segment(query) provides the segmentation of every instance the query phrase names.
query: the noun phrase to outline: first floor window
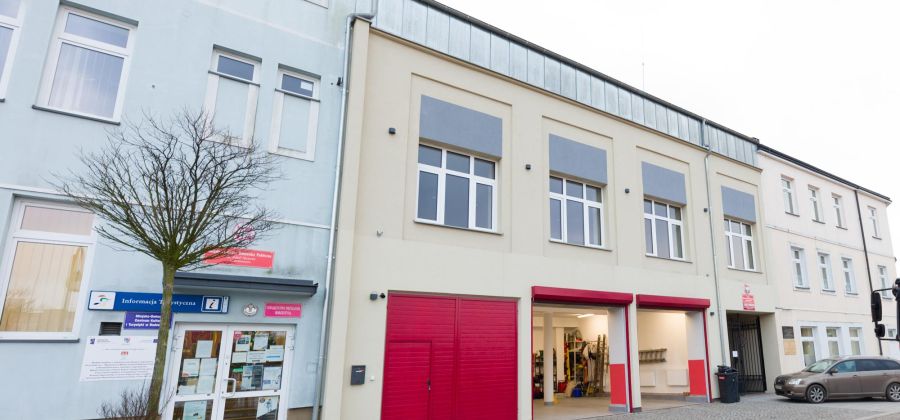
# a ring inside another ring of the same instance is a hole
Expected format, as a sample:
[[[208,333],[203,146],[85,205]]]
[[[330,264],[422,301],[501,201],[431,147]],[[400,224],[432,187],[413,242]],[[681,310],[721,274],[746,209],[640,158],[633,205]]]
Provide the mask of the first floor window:
[[[835,214],[836,222],[837,227],[845,227],[844,221],[843,210],[842,197],[836,194],[832,194],[833,208]]]
[[[804,360],[804,365],[808,366],[816,362],[817,359],[815,341],[815,327],[801,327],[800,330],[801,334],[800,335],[802,352]]]
[[[21,23],[20,0],[0,0],[0,98],[5,97],[6,87],[8,82],[12,59],[16,44],[16,40]]]
[[[868,207],[868,216],[872,231],[872,236],[878,239],[879,235],[877,209],[873,207]]]
[[[70,333],[74,331],[77,313],[81,303],[79,299],[91,249],[94,243],[93,224],[93,215],[77,208],[46,203],[26,201],[16,203],[10,238],[7,243],[3,259],[2,296],[0,318],[0,336],[11,337],[27,334]]]
[[[273,118],[270,133],[270,152],[298,158],[310,160],[314,160],[317,132],[319,108],[319,79],[303,73],[282,68],[278,71],[279,87],[275,89],[273,109]]]
[[[820,273],[822,282],[822,286],[823,290],[828,291],[834,291],[834,285],[831,266],[830,258],[829,254],[819,252],[817,258],[818,256],[818,266]]]
[[[813,218],[813,220],[821,222],[822,220],[821,208],[819,200],[819,189],[813,186],[809,186],[810,200]]]
[[[602,188],[585,184],[579,182],[551,176],[550,178],[549,195],[551,231],[551,239],[578,245],[594,246],[599,247],[603,245],[602,238],[603,211],[602,202]]]
[[[785,178],[781,178],[783,196],[784,208],[785,212],[793,214],[795,213],[794,205],[793,190],[793,184],[792,180]]]
[[[826,327],[826,337],[827,345],[830,357],[835,357],[840,356],[840,328],[836,327]]]
[[[879,265],[877,269],[882,289],[889,288],[893,286],[888,279],[887,267]],[[893,297],[891,290],[886,290],[881,292],[883,299],[892,299]]]
[[[726,255],[728,259],[728,267],[743,270],[755,270],[752,232],[751,225],[735,220],[725,219],[726,245]]]
[[[39,102],[50,108],[112,120],[118,119],[121,109],[122,97],[121,93],[132,52],[132,39],[135,28],[131,25],[77,9],[65,7],[61,9],[50,50]]]
[[[797,247],[791,247],[792,271],[792,275],[795,287],[802,288],[809,288],[807,281],[806,276],[804,257],[804,249]]]
[[[214,49],[211,67],[208,72],[207,89],[203,107],[205,112],[211,116],[214,125],[217,130],[221,130],[226,137],[220,140],[243,145],[249,144],[255,130],[255,122],[259,89],[259,71],[260,61],[248,55],[218,49]]]
[[[848,329],[849,333],[850,341],[851,355],[861,355],[862,353],[861,341],[862,335],[862,328],[856,327],[851,327]]]
[[[855,294],[856,292],[855,278],[853,272],[853,268],[852,259],[848,258],[842,258],[842,267],[843,273],[844,287],[845,293],[850,294]]]
[[[496,224],[496,166],[495,162],[431,146],[419,145],[418,156],[418,170],[417,219],[455,227],[494,231]]]
[[[646,255],[674,259],[684,259],[684,246],[682,212],[683,208],[649,199],[644,199],[644,228]]]

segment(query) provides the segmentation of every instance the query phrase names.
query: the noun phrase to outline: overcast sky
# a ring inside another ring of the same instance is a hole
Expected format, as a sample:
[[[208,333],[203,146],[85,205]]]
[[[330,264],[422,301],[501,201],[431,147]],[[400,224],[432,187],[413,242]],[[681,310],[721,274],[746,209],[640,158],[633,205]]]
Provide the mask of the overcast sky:
[[[570,0],[440,0],[447,5],[747,135],[759,138],[761,142],[858,184],[900,201],[900,148],[897,141],[900,112],[900,1],[762,1]],[[889,207],[888,215],[893,226],[900,226],[900,202]],[[892,235],[894,250],[900,250],[900,234]]]

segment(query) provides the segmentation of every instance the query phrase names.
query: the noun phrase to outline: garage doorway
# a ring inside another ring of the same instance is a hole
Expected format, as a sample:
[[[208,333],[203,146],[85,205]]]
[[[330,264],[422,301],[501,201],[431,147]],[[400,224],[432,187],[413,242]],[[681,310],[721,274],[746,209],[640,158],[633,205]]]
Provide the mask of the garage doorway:
[[[569,420],[595,417],[630,411],[631,399],[629,394],[630,376],[627,308],[634,298],[629,294],[543,287],[534,287],[532,313],[532,398],[533,418],[543,420]]]

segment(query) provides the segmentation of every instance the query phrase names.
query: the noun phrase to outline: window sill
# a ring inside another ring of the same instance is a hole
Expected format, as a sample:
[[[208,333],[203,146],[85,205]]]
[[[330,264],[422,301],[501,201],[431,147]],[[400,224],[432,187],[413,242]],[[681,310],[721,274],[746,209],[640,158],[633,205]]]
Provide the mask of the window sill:
[[[549,242],[554,244],[567,245],[577,247],[590,249],[594,250],[611,252],[613,250],[607,247],[601,246],[586,245],[569,243],[559,240],[553,239],[549,239]]]
[[[785,214],[791,215],[792,216],[799,217],[801,216],[797,213],[786,211],[785,210]]]
[[[836,228],[847,231],[848,229],[847,227],[839,225],[836,225]]]
[[[17,342],[40,343],[76,343],[80,341],[79,337],[75,335],[61,335],[53,337],[35,335],[38,333],[25,333],[21,335],[17,334],[8,336],[6,335],[0,334],[0,342]]]
[[[823,289],[821,291],[822,294],[832,296],[836,296],[836,292],[835,290]]]
[[[844,294],[845,296],[855,298],[859,296],[860,295],[856,292],[845,292]]]
[[[91,116],[74,112],[67,111],[53,108],[49,108],[36,105],[32,105],[32,109],[43,111],[84,119],[104,123],[115,125],[120,125],[121,123],[115,120],[98,117]]]
[[[823,224],[823,225],[826,224],[824,221],[816,219],[811,219],[812,221],[816,223]]]
[[[273,155],[295,159],[308,161],[313,162],[315,161],[314,157],[308,153],[304,153],[296,151],[279,149],[274,151],[270,150],[269,153]]]
[[[725,267],[728,269],[733,271],[749,273],[762,274],[762,272],[757,270],[749,269],[743,269],[732,267]]]
[[[798,291],[803,292],[810,293],[810,287],[806,286],[801,286],[793,285],[794,291]]]
[[[882,237],[876,236],[872,236],[873,239],[882,240]]]
[[[223,73],[218,72],[213,70],[208,70],[209,73],[220,77],[238,82],[259,87],[260,85],[259,83],[252,81],[233,76]]]
[[[290,91],[284,90],[285,89],[276,88],[275,91],[278,92],[282,93],[286,95],[315,102],[319,102],[321,101],[317,98],[307,96]],[[222,77],[226,77],[228,76],[224,76]]]
[[[646,254],[645,253],[645,257],[653,259],[654,259],[677,262],[690,264],[694,263],[692,261],[685,259],[680,259],[663,257]]]
[[[501,232],[489,230],[463,227],[454,226],[450,225],[442,224],[436,222],[423,219],[414,219],[414,223],[420,224],[438,227],[472,232],[503,236]]]

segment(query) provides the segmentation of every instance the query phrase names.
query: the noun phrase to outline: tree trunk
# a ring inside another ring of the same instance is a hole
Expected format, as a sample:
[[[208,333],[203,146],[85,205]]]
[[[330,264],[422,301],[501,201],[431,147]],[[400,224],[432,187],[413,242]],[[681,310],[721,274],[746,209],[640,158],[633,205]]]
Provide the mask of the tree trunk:
[[[163,263],[162,294],[162,299],[160,311],[160,327],[158,331],[158,335],[154,367],[149,392],[148,411],[148,415],[152,415],[158,418],[160,413],[160,406],[168,346],[169,334],[171,327],[171,306],[174,284],[175,268],[167,265]],[[166,395],[164,398],[167,402],[170,396]]]

